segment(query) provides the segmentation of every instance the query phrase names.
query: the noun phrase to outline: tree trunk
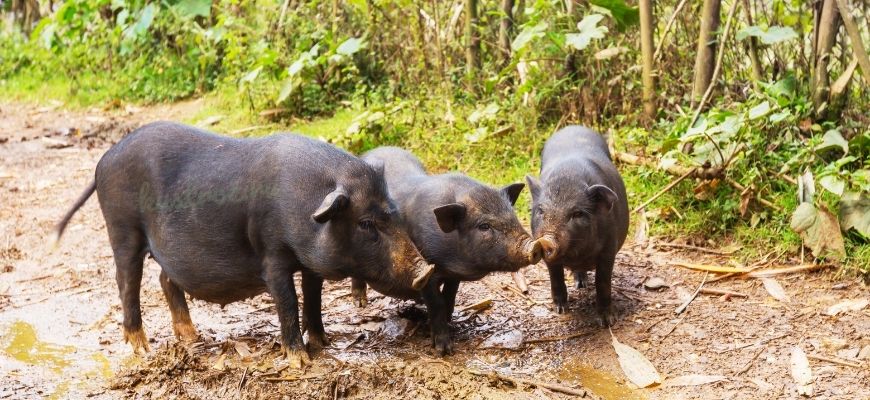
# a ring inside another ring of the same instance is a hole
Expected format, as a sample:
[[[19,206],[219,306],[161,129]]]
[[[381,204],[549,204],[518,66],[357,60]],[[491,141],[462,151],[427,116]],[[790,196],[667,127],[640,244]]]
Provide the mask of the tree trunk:
[[[756,37],[750,37],[748,42],[749,54],[751,60],[753,84],[755,86],[762,78],[763,72],[758,55],[758,45]],[[742,0],[743,12],[748,26],[753,26],[754,24],[750,6],[749,0]]]
[[[655,89],[653,71],[653,59],[654,55],[653,42],[653,33],[654,29],[653,22],[653,7],[652,0],[639,0],[640,14],[641,42],[643,65],[642,66],[643,95],[644,113],[647,118],[651,120],[655,118],[656,111],[655,98]]]
[[[848,5],[846,0],[836,0],[843,23],[851,42],[851,47],[855,57],[859,64],[866,84],[870,84],[870,59],[864,46],[859,29],[849,13]]]
[[[514,0],[502,0],[501,7],[503,15],[500,22],[499,39],[499,43],[503,56],[503,61],[504,65],[510,64],[511,52],[511,42],[512,38],[514,21],[513,20],[513,14]]]
[[[717,46],[714,40],[714,33],[719,30],[721,0],[704,0],[701,17],[702,17],[697,45],[697,51],[695,63],[695,67],[694,82],[692,94],[692,107],[698,102],[705,92],[711,82],[714,66],[715,54]]]
[[[471,83],[474,83],[474,78],[477,72],[480,68],[480,39],[478,29],[478,0],[466,0],[465,6],[466,16],[465,21],[467,46],[466,53],[466,71]]]
[[[818,32],[816,44],[814,51],[814,65],[812,85],[812,91],[813,109],[817,118],[822,118],[825,114],[828,103],[830,91],[828,68],[828,64],[831,57],[831,51],[835,42],[837,34],[839,21],[836,0],[824,0],[821,11],[818,26]]]

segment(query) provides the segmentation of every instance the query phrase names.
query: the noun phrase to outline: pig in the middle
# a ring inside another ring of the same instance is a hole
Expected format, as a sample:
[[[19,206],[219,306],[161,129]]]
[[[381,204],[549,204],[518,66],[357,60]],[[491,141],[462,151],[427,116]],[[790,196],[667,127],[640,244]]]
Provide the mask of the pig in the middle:
[[[435,265],[435,272],[420,294],[428,310],[432,338],[435,351],[442,355],[451,353],[453,346],[448,325],[454,309],[456,295],[460,281],[475,281],[494,271],[516,271],[525,266],[537,263],[542,257],[541,245],[532,239],[516,217],[513,207],[523,187],[524,183],[514,183],[499,189],[492,188],[464,175],[456,173],[429,175],[416,157],[407,151],[394,147],[380,147],[369,152],[362,157],[369,163],[383,162],[389,194],[397,204],[412,240],[427,261]],[[353,280],[353,297],[360,306],[366,303],[366,284],[361,280]],[[371,282],[373,289],[379,290],[375,283]]]

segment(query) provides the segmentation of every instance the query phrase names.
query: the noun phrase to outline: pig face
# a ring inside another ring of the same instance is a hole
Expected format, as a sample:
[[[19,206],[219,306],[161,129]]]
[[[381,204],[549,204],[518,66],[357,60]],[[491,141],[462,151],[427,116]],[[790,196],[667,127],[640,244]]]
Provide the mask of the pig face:
[[[583,260],[586,254],[598,254],[603,242],[599,237],[608,229],[606,224],[612,223],[611,212],[617,197],[614,191],[606,186],[597,184],[587,185],[565,176],[557,177],[543,183],[532,177],[527,176],[533,200],[531,213],[533,234],[539,241],[543,249],[544,260],[549,263],[557,263],[561,261]]]
[[[427,282],[435,268],[425,262],[405,230],[393,201],[389,198],[384,180],[382,167],[370,166],[362,171],[358,171],[340,182],[334,190],[325,196],[322,203],[311,216],[315,223],[325,225],[317,245],[322,259],[334,266],[344,266],[339,270],[347,275],[369,281],[387,291],[420,290]]]
[[[533,241],[517,219],[512,207],[524,186],[521,182],[497,190],[481,185],[462,196],[455,202],[439,206],[433,209],[438,226],[443,232],[453,236],[450,241],[450,249],[441,252],[439,266],[445,268],[450,275],[469,280],[478,279],[492,271],[515,271],[527,265],[537,263],[541,257],[540,245]]]

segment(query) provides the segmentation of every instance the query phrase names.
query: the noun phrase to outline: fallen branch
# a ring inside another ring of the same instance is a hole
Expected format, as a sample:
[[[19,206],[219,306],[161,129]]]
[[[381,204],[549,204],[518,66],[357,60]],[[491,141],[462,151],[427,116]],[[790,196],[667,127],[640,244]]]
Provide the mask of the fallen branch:
[[[700,291],[703,287],[710,272],[705,272],[705,275],[701,283],[692,296],[676,309],[675,312],[676,314],[680,314],[685,311],[685,310],[690,304],[697,296]]]
[[[706,288],[702,288],[700,293],[718,295],[726,295],[735,297],[739,297],[748,298],[748,295],[742,293],[729,290],[720,289]]]
[[[724,256],[733,254],[738,250],[724,251],[716,250],[702,247],[682,244],[674,243],[661,242],[657,242],[653,245],[656,247],[667,247],[687,249],[718,255],[722,255]]]
[[[808,358],[840,365],[856,368],[861,368],[863,367],[860,363],[855,363],[840,359],[818,355],[807,355]]]
[[[679,262],[674,262],[673,265],[685,268],[709,272],[720,273],[747,273],[751,271],[750,269],[734,267],[719,266],[713,265],[694,264]]]
[[[534,339],[524,340],[523,344],[530,344],[550,342],[557,341],[562,341],[576,338],[580,337],[587,336],[596,332],[597,331],[585,331],[572,334],[552,337],[536,338]]]
[[[675,186],[695,172],[694,168],[693,170],[688,171],[676,179],[671,182],[658,192],[646,201],[632,210],[632,213],[636,213],[642,209]]]
[[[267,127],[267,125],[255,125],[257,126],[253,126],[245,128],[234,130],[230,132],[229,131],[229,135],[239,135],[239,134],[257,130],[262,129]]]
[[[509,377],[493,372],[486,373],[474,370],[469,370],[467,371],[473,375],[496,379],[508,382],[519,388],[522,385],[538,387],[565,394],[582,397],[586,397],[587,391],[558,384],[546,382],[530,379]]]
[[[810,264],[808,265],[803,265],[776,269],[755,271],[750,272],[746,274],[747,277],[756,278],[768,277],[799,272],[805,272],[818,270],[832,267],[834,265],[828,264]]]

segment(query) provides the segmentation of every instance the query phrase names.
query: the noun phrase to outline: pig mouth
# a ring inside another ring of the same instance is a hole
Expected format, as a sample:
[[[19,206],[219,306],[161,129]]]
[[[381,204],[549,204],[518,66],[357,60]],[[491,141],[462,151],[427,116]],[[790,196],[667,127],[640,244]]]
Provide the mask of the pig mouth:
[[[435,266],[426,262],[424,259],[419,259],[414,262],[415,277],[412,283],[412,289],[419,291],[423,289],[433,274],[435,270]]]

